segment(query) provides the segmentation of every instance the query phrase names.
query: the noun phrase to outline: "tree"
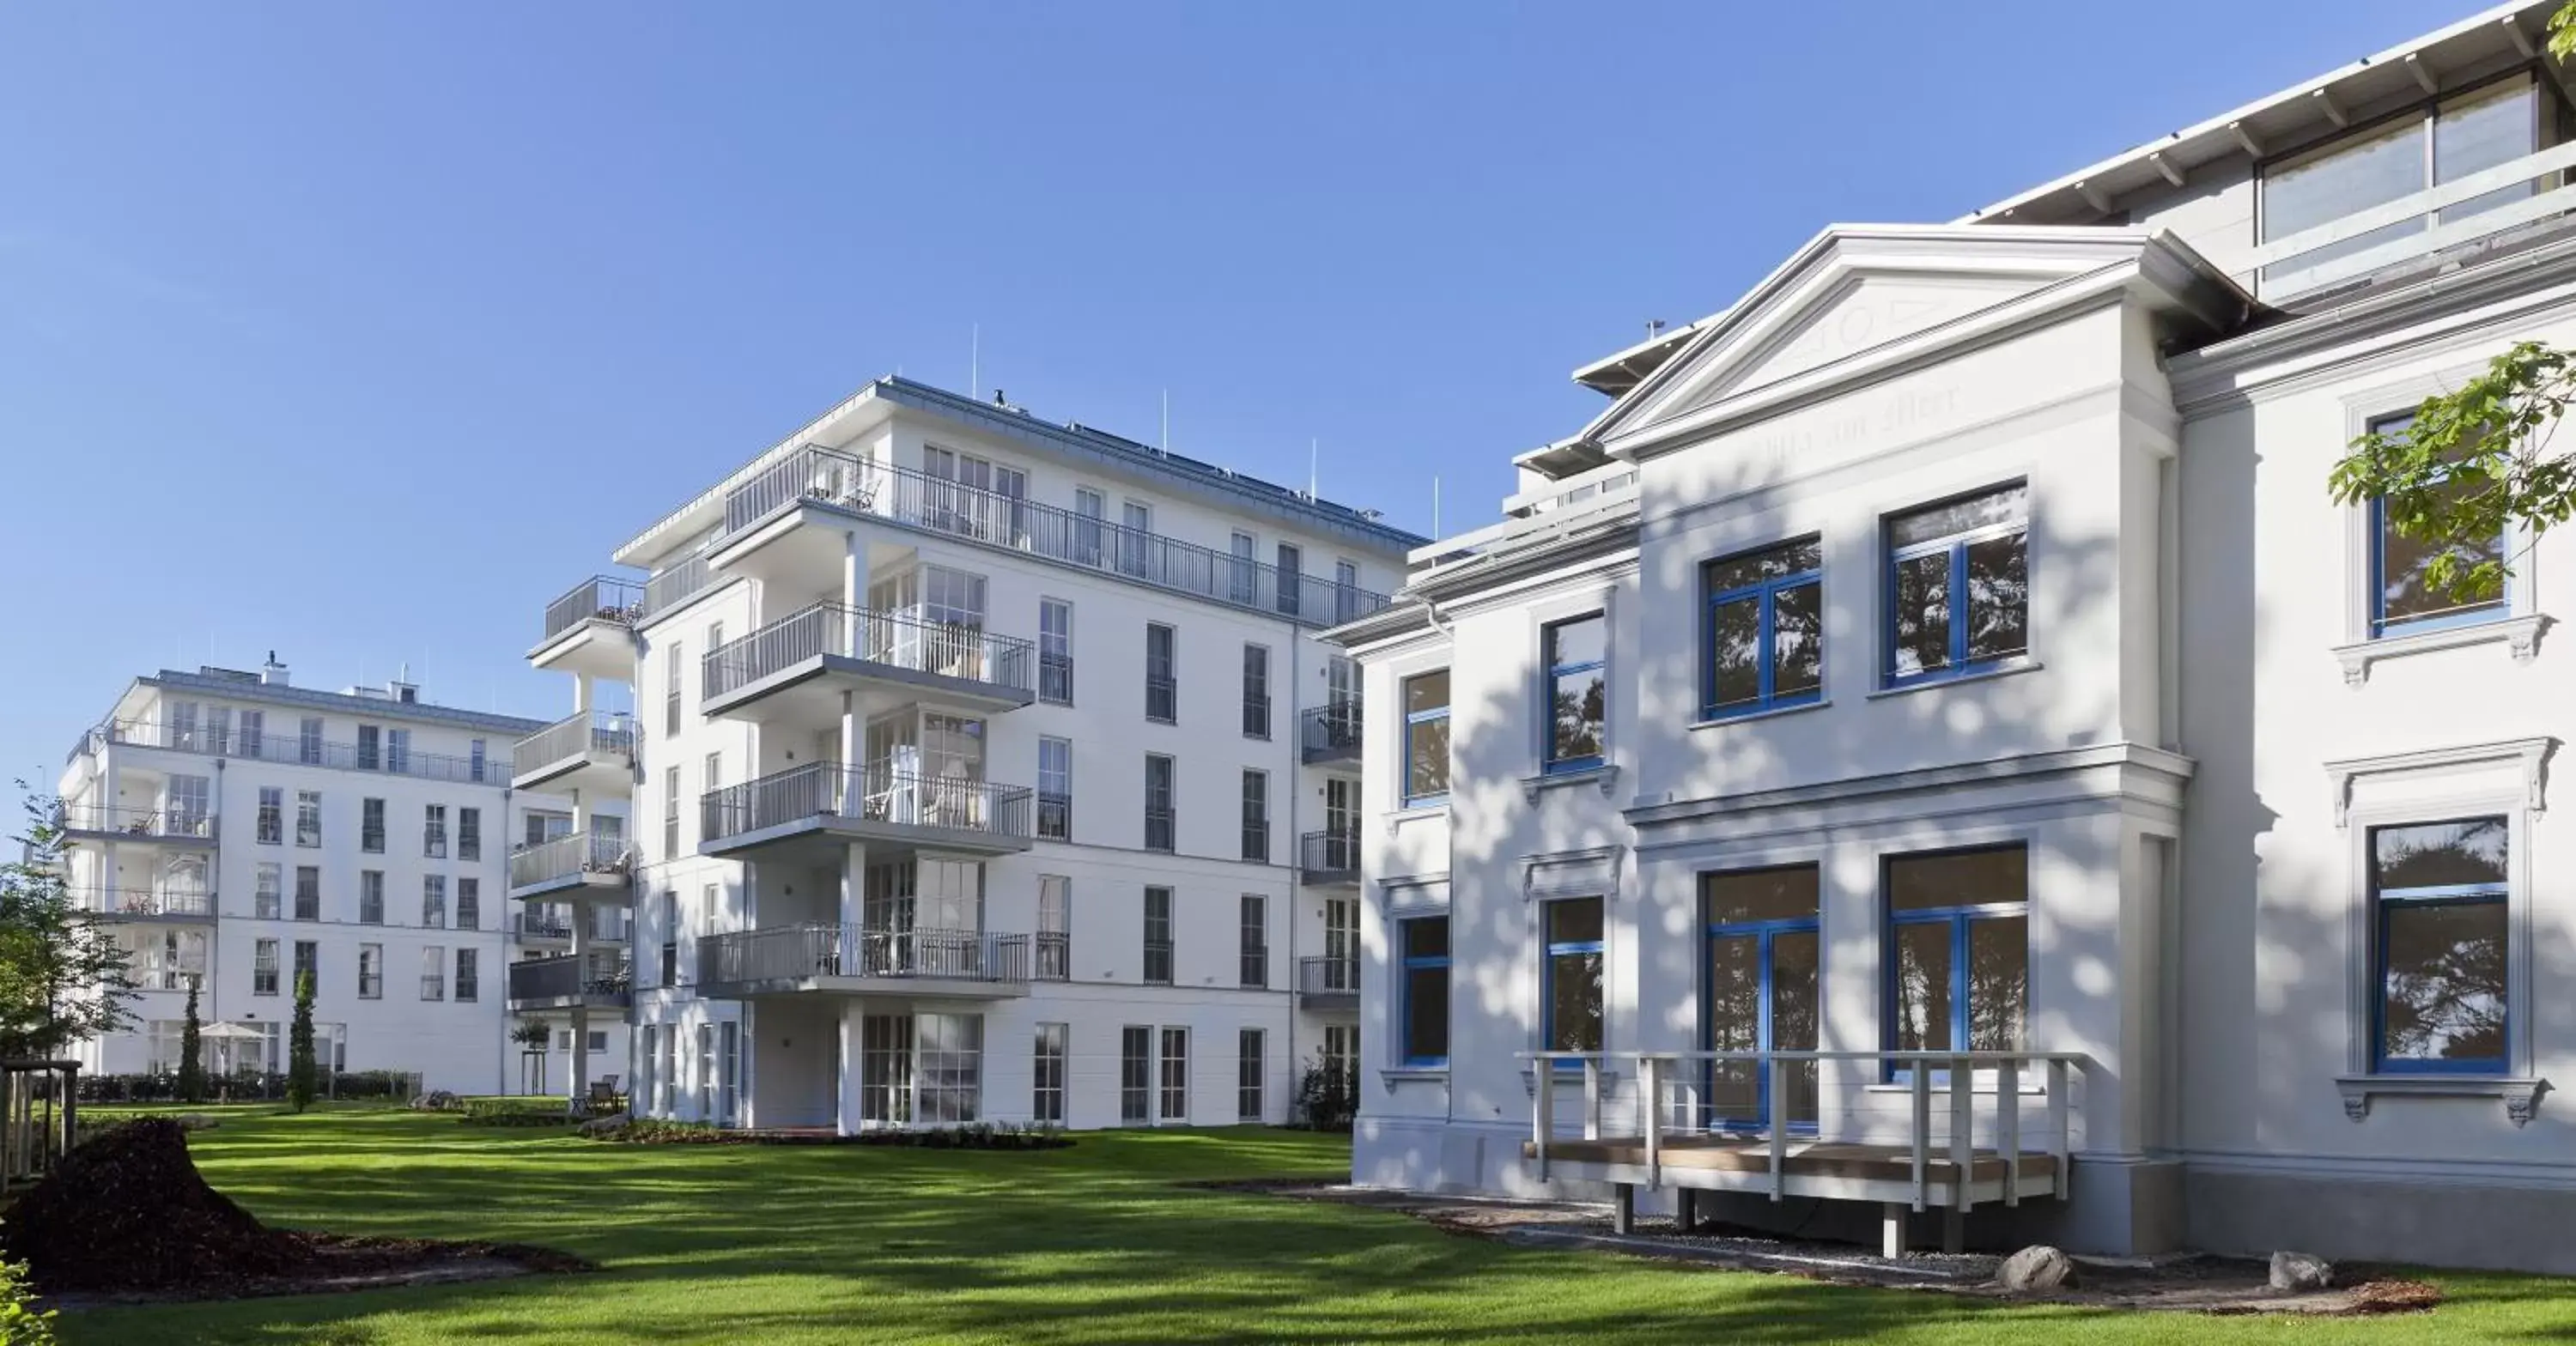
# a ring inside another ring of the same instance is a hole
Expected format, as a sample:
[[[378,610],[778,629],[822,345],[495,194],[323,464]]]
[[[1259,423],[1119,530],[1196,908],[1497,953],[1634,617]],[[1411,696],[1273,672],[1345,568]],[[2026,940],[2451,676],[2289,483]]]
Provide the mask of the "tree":
[[[2489,601],[2499,596],[2519,557],[2492,544],[2519,528],[2526,546],[2576,513],[2576,455],[2553,441],[2558,421],[2576,399],[2576,351],[2521,341],[2458,389],[2426,398],[2403,427],[2360,435],[2329,473],[2329,493],[2339,505],[2382,500],[2389,526],[2403,536],[2436,548],[2420,575],[2423,586],[2460,604]],[[2567,0],[2549,19],[2548,52],[2562,63],[2576,55],[2576,0]]]
[[[199,1004],[201,977],[191,976],[185,1005],[177,1088],[180,1101],[197,1104],[204,1100],[206,1085]]]
[[[78,908],[68,887],[66,857],[70,849],[60,824],[60,800],[31,792],[26,795],[27,824],[20,861],[0,866],[0,1057],[60,1058],[76,1043],[133,1026],[131,1006],[139,991],[131,970],[132,955],[97,914]]]
[[[293,1019],[291,1023],[287,1088],[288,1101],[293,1110],[300,1113],[310,1107],[317,1094],[317,1070],[312,1012],[314,992],[313,975],[309,970],[297,974]]]

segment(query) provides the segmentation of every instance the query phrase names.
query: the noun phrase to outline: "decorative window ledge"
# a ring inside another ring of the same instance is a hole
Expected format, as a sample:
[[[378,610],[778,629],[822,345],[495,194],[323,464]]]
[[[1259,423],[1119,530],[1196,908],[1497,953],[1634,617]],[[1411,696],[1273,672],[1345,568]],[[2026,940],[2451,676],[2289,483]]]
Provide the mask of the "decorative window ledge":
[[[1883,687],[1866,694],[1872,700],[1915,693],[1937,688],[1977,683],[2041,670],[2046,666],[2038,660],[2025,657],[2002,662],[1988,668],[1953,676],[1922,678],[1893,686]]]
[[[1685,727],[1694,732],[1828,708],[1833,703],[1829,700],[1818,700],[1696,720]]]
[[[2329,762],[2324,765],[2329,776],[2336,827],[2348,827],[2357,778],[2445,770],[2483,764],[2512,764],[2519,774],[2525,807],[2536,817],[2546,809],[2547,762],[2558,745],[2556,738],[2544,736],[2485,744],[2433,749]]]
[[[1384,822],[1387,835],[1392,836],[1407,822],[1433,818],[1448,818],[1449,804],[1446,797],[1431,802],[1409,805],[1384,813]]]
[[[1450,1079],[1448,1066],[1410,1065],[1397,1067],[1382,1068],[1378,1073],[1384,1088],[1392,1092],[1398,1084],[1430,1082],[1445,1083]]]
[[[2508,1118],[2518,1129],[2531,1121],[2538,1099],[2551,1088],[2547,1081],[2536,1078],[2481,1075],[2409,1074],[2339,1076],[2336,1081],[2347,1117],[2358,1124],[2368,1118],[2372,1096],[2443,1097],[2501,1097]]]
[[[2548,616],[2536,613],[2345,644],[2333,649],[2348,685],[2356,687],[2366,684],[2371,664],[2379,660],[2484,644],[2506,643],[2517,663],[2529,663],[2535,656],[2539,638],[2552,621]]]
[[[1546,773],[1522,778],[1520,786],[1527,804],[1534,806],[1543,791],[1552,788],[1582,785],[1594,785],[1605,798],[1612,795],[1621,770],[1617,764],[1606,763],[1596,766]]]

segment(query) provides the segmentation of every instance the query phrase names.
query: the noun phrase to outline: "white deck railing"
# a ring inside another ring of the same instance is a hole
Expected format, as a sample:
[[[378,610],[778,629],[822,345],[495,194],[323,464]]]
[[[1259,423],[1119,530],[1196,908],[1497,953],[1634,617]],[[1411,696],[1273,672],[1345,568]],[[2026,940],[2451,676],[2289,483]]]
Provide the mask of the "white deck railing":
[[[2576,211],[2576,185],[2553,186],[2544,180],[2576,166],[2576,142],[2570,142],[2441,184],[2266,243],[2253,250],[2248,259],[2266,299],[2313,290],[2557,214]],[[2385,227],[2423,220],[2429,228],[2360,250],[2302,266],[2296,260]],[[2458,219],[2433,220],[2434,213],[2480,196],[2532,183],[2532,194]]]

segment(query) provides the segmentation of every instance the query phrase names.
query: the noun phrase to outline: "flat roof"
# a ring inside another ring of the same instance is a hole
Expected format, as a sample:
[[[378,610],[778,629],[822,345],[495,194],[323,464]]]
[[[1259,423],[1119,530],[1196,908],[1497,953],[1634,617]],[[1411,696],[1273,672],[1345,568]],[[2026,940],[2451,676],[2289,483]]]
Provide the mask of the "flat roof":
[[[522,737],[546,727],[551,722],[416,701],[412,702],[262,682],[256,673],[204,667],[195,672],[167,669],[135,679],[134,688],[151,687],[285,706],[335,711],[381,719],[394,719],[488,731]]]

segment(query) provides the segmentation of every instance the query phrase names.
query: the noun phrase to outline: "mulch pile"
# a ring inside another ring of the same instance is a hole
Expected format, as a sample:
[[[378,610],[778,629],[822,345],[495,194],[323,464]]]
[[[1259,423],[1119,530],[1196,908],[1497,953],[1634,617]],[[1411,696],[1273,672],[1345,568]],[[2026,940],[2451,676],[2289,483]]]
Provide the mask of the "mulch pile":
[[[463,1264],[501,1262],[529,1271],[588,1271],[593,1265],[569,1254],[522,1245],[359,1237],[269,1228],[202,1180],[189,1156],[183,1127],[174,1119],[147,1118],[115,1126],[71,1151],[51,1174],[18,1198],[0,1222],[0,1254],[27,1263],[36,1286],[49,1295],[189,1294],[222,1296],[288,1292],[408,1276],[452,1274]]]

